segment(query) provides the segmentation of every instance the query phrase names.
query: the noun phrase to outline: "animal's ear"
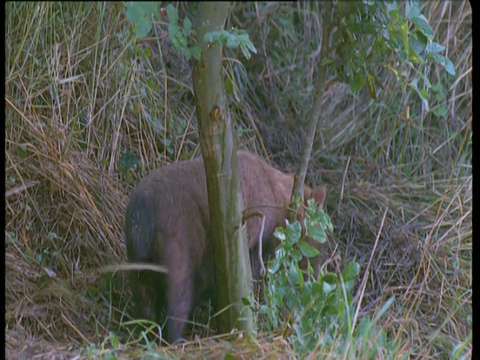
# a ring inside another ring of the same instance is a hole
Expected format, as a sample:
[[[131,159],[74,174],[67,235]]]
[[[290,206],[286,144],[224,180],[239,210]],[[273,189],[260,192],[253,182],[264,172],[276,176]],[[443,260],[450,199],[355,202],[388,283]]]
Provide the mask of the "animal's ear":
[[[309,197],[314,199],[316,204],[318,207],[322,207],[324,203],[326,195],[326,191],[327,191],[326,185],[322,185],[313,189]]]

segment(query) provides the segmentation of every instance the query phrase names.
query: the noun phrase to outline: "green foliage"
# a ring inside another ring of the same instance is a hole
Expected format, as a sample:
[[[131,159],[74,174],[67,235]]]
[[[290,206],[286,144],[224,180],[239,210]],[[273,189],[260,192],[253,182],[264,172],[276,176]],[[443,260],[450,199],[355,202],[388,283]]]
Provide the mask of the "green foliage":
[[[406,1],[404,13],[401,12],[400,5],[396,2],[367,2],[338,2],[335,9],[342,17],[337,29],[333,34],[333,46],[336,50],[336,56],[340,57],[341,61],[334,61],[333,54],[322,60],[322,65],[328,65],[336,70],[340,81],[348,83],[354,92],[358,92],[366,85],[369,93],[372,98],[376,99],[376,86],[384,88],[377,76],[378,72],[379,59],[390,58],[390,54],[396,54],[398,62],[407,64],[416,75],[410,82],[407,74],[398,72],[395,65],[381,60],[382,67],[392,71],[401,82],[407,83],[419,96],[427,111],[429,107],[428,103],[430,84],[428,77],[424,75],[424,67],[432,62],[442,65],[449,75],[455,76],[454,64],[445,56],[440,54],[445,50],[443,46],[433,41],[433,30],[425,16],[421,12],[421,3],[413,1]]]
[[[240,49],[247,60],[251,58],[250,52],[255,53],[257,52],[256,48],[250,40],[249,35],[244,30],[232,29],[230,32],[225,30],[210,32],[204,35],[204,41],[210,44],[221,44],[226,47],[230,49],[235,49],[240,48]]]
[[[316,241],[320,243],[325,243],[327,239],[326,236],[326,230],[333,232],[333,226],[329,217],[326,213],[322,210],[317,209],[314,199],[308,199],[308,205],[306,209],[306,219],[309,221],[306,221],[306,234],[312,238]]]
[[[135,169],[140,166],[140,161],[136,154],[130,150],[127,150],[122,156],[119,163],[119,168],[120,172],[124,175],[129,183],[133,184],[134,180],[131,171],[130,173],[130,169]]]
[[[302,256],[309,258],[319,255],[318,249],[308,243],[305,237],[303,237],[301,232],[302,228],[300,222],[296,221],[291,224],[287,222],[286,228],[278,228],[275,232],[275,237],[282,241],[281,246],[277,249],[276,258],[271,267],[273,273],[277,272],[286,259],[291,255],[297,262],[301,260]],[[305,210],[305,221],[306,235],[318,243],[325,243],[327,239],[326,235],[326,231],[333,231],[333,226],[329,217],[322,209],[317,209],[313,199],[309,199],[308,206]]]
[[[315,350],[321,353],[328,352],[331,347],[340,353],[348,351],[354,356],[358,354],[372,358],[383,356],[395,357],[398,350],[398,344],[389,340],[386,333],[376,324],[392,305],[395,297],[387,300],[373,321],[367,316],[363,317],[356,328],[352,330],[353,309],[352,294],[354,283],[360,272],[360,265],[354,261],[348,263],[340,274],[328,272],[315,278],[312,267],[308,264],[308,270],[306,274],[300,270],[299,263],[303,256],[310,257],[318,255],[318,250],[306,242],[301,233],[301,224],[297,221],[290,224],[287,220],[286,227],[276,229],[275,234],[281,241],[276,253],[276,259],[270,265],[263,294],[265,303],[260,308],[260,315],[264,318],[264,331],[274,331],[280,327],[285,328],[284,333],[292,343],[296,353],[303,356]],[[326,241],[326,230],[333,231],[330,219],[322,209],[316,209],[313,202],[309,202],[305,217],[306,229],[322,229],[323,233],[314,240],[322,243]],[[317,230],[309,234],[310,239]]]
[[[152,16],[159,20],[159,2],[129,2],[127,6],[126,15],[127,19],[135,26],[135,31],[137,36],[141,38],[146,36],[150,31],[152,27]]]
[[[399,347],[399,343],[390,339],[384,329],[377,324],[378,321],[392,305],[394,300],[393,296],[387,300],[373,321],[367,316],[365,316],[360,320],[353,333],[349,332],[344,334],[343,342],[339,350],[347,351],[347,347],[349,347],[351,353],[354,352],[358,354],[363,358],[373,359],[378,358],[385,358],[394,359],[398,358]],[[409,354],[408,350],[403,356],[402,359],[407,359]]]
[[[446,90],[442,84],[442,83],[438,82],[438,83],[432,86],[432,89],[434,96],[435,99],[438,104],[436,107],[432,108],[432,112],[435,116],[440,117],[445,117],[448,113],[448,107],[446,101]]]
[[[188,46],[188,37],[196,32],[192,29],[192,21],[186,16],[183,23],[183,28],[178,25],[179,20],[178,11],[171,3],[167,7],[167,15],[169,21],[168,26],[169,35],[174,49],[185,56],[188,62],[192,56],[198,60],[200,59],[201,49],[197,46]],[[130,2],[127,7],[126,14],[127,19],[134,25],[136,34],[140,38],[145,37],[150,31],[153,24],[152,17],[159,19],[159,2]]]
[[[350,292],[353,286],[353,282],[358,273],[359,268],[358,264],[352,263],[346,267],[341,277],[333,273],[319,274],[318,278],[314,278],[313,269],[309,264],[306,275],[300,270],[299,263],[304,256],[308,258],[318,255],[318,249],[309,244],[302,235],[302,225],[297,221],[291,223],[287,221],[285,227],[276,229],[275,235],[281,242],[276,252],[276,259],[270,264],[264,294],[265,304],[261,306],[260,313],[266,317],[266,330],[275,330],[280,326],[293,328],[289,338],[302,354],[313,349],[320,337],[331,342],[341,323],[346,312],[351,310],[351,296]],[[311,201],[305,213],[305,222],[308,235],[320,243],[326,241],[325,230],[332,228],[331,221],[322,209],[316,209]],[[323,231],[323,235],[318,235],[318,229]]]
[[[188,62],[192,56],[197,60],[201,59],[200,58],[201,52],[200,47],[196,46],[188,46],[188,38],[191,34],[195,34],[195,32],[192,28],[192,23],[190,19],[186,16],[183,24],[183,28],[179,27],[178,22],[179,21],[177,9],[170,3],[167,7],[167,15],[169,20],[168,29],[170,37],[172,44],[176,51],[177,51],[184,55]]]
[[[97,359],[112,360],[117,359],[117,353],[119,349],[119,341],[118,337],[114,332],[110,332],[108,337],[103,341],[99,348],[93,343],[85,347],[86,355],[88,359]]]
[[[174,49],[183,55],[188,62],[192,57],[200,61],[201,51],[200,46],[188,46],[188,40],[191,34],[195,35],[195,31],[192,27],[192,23],[188,16],[185,16],[182,27],[179,26],[179,21],[178,10],[171,4],[167,5],[168,27],[169,35]],[[159,18],[159,2],[130,2],[127,7],[126,14],[127,19],[135,26],[136,35],[139,37],[144,37],[148,34],[152,27],[152,17]],[[210,44],[221,44],[230,49],[235,49],[239,48],[246,59],[251,59],[251,53],[257,53],[256,48],[250,40],[248,34],[243,30],[233,29],[229,32],[224,30],[212,32],[205,34],[204,41]]]

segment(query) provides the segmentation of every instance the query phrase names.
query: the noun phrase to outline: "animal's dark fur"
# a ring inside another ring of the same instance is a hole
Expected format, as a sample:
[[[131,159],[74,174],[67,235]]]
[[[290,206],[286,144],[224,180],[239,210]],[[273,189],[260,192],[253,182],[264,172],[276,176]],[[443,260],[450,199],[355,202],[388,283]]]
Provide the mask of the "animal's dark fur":
[[[202,158],[179,162],[157,170],[142,180],[131,195],[127,208],[125,220],[125,229],[128,258],[130,262],[148,263],[166,265],[169,274],[154,273],[149,271],[132,272],[132,284],[139,317],[149,319],[161,323],[161,312],[165,310],[168,317],[167,338],[169,342],[175,341],[182,336],[185,323],[194,304],[201,299],[205,299],[214,294],[213,260],[210,251],[206,251],[209,241],[209,214],[205,172]],[[275,247],[275,242],[270,241],[275,228],[282,225],[286,216],[293,184],[293,176],[285,174],[272,167],[256,155],[243,151],[238,151],[239,180],[245,209],[261,211],[266,216],[265,227],[262,241],[265,259],[272,255]],[[258,256],[259,237],[261,220],[257,218],[252,218],[246,221],[253,279],[258,279],[260,275],[260,262]],[[314,197],[318,203],[322,203],[325,195],[325,188],[311,189],[305,185],[305,198]]]

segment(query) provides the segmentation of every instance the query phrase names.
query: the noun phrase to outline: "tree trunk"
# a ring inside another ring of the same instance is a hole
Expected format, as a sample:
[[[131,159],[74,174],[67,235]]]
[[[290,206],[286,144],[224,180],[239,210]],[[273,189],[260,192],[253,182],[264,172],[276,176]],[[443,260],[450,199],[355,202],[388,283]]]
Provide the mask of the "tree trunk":
[[[211,228],[211,250],[214,255],[215,277],[218,315],[217,324],[220,333],[226,333],[236,328],[249,334],[253,328],[253,316],[250,308],[243,305],[242,298],[247,298],[252,304],[253,296],[248,247],[245,226],[241,226],[243,202],[239,190],[235,137],[233,124],[227,106],[223,77],[222,58],[222,45],[210,45],[204,42],[204,35],[210,31],[223,31],[230,2],[201,2],[199,6],[197,15],[194,22],[197,43],[201,50],[201,61],[193,60],[192,75],[193,85],[196,101],[196,110],[199,127],[200,143],[206,171]]]

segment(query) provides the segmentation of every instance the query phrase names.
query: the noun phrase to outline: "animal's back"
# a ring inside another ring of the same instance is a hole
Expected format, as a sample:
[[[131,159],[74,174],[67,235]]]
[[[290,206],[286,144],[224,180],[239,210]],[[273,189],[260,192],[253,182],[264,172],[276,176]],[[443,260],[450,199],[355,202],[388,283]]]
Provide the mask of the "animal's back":
[[[241,179],[241,187],[244,203],[245,210],[255,210],[266,215],[266,220],[263,240],[266,241],[271,237],[276,227],[282,225],[287,213],[287,207],[289,203],[293,185],[293,176],[282,172],[269,165],[266,161],[251,153],[243,151],[238,151],[238,162],[239,172]],[[249,245],[253,246],[258,240],[260,229],[261,220],[257,217],[247,221],[247,226],[249,237]]]
[[[195,160],[178,162],[156,170],[140,181],[132,194],[128,203],[125,222],[126,226],[127,245],[128,257],[135,261],[164,261],[157,256],[163,252],[161,248],[166,244],[162,244],[168,236],[182,230],[185,226],[202,234],[208,222],[208,201],[205,189],[206,185],[203,164],[199,158]],[[128,241],[135,229],[137,233],[138,243],[132,244],[132,241]],[[154,233],[155,242],[143,233],[145,228]],[[143,220],[142,227],[138,224]],[[153,247],[159,247],[157,252]]]

